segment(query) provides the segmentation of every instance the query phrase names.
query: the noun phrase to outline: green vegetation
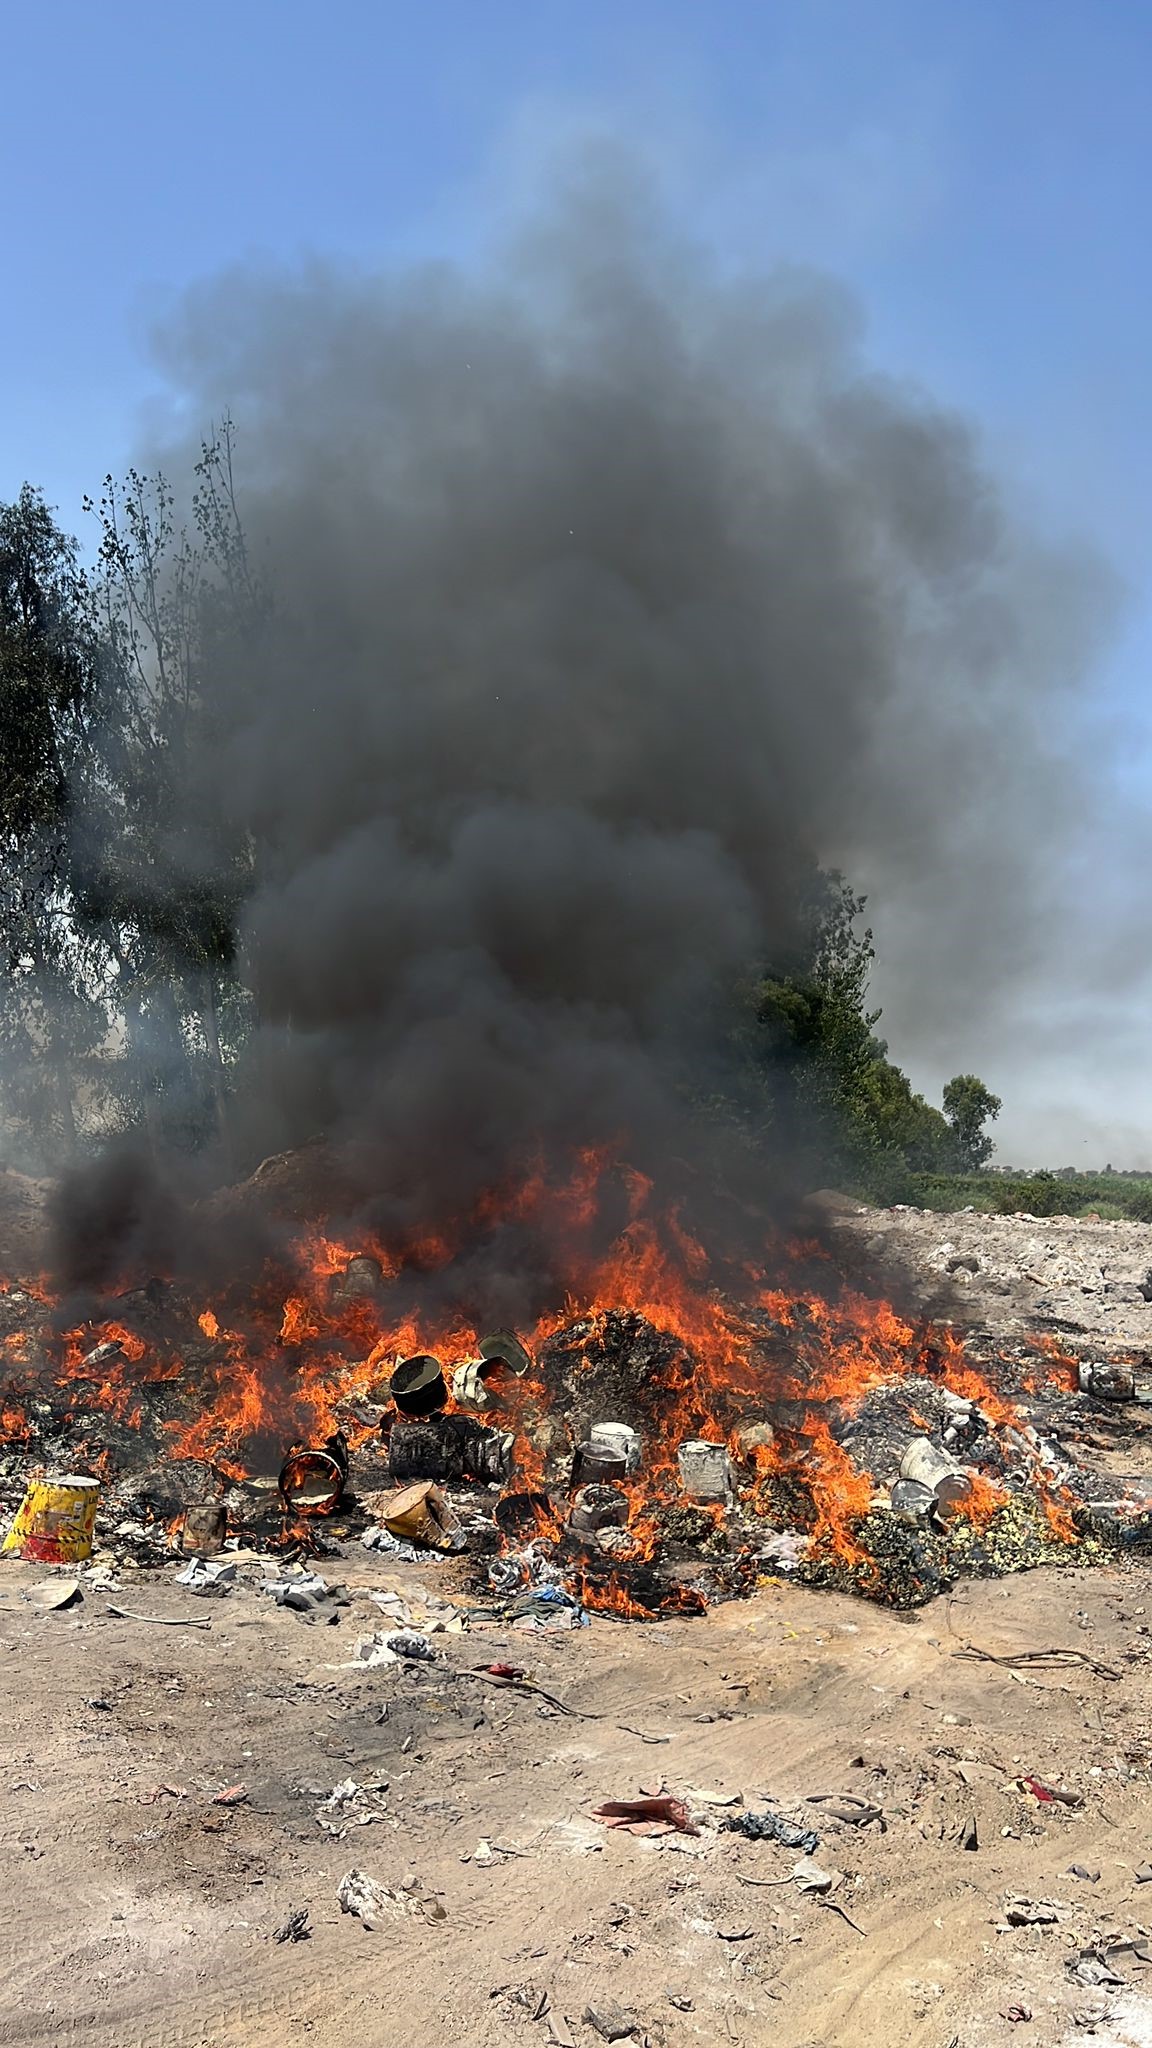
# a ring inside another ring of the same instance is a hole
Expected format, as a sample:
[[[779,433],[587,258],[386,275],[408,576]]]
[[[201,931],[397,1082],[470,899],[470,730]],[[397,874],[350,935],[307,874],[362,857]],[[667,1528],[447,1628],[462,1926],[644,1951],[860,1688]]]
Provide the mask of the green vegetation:
[[[156,1142],[217,1143],[228,1160],[230,1070],[245,1030],[248,1001],[237,968],[237,920],[251,877],[251,848],[231,820],[197,817],[195,845],[179,799],[192,757],[206,755],[203,667],[224,636],[235,649],[263,615],[265,598],[252,577],[233,494],[231,426],[227,421],[196,464],[190,531],[178,526],[168,484],[133,472],[86,506],[97,525],[96,567],[82,571],[76,541],[61,532],[39,493],[26,485],[13,505],[0,506],[0,1096],[7,1163],[49,1164],[69,1157],[87,1132],[141,1124]]]
[[[868,1008],[868,984],[874,953],[871,931],[858,926],[865,903],[835,871],[818,873],[808,889],[797,956],[784,971],[766,972],[748,991],[743,1050],[764,1085],[767,1118],[799,1158],[801,1170],[811,1182],[830,1178],[868,1198],[886,1203],[914,1198],[908,1191],[914,1176],[931,1177],[937,1183],[982,1163],[993,1149],[983,1125],[997,1115],[1001,1104],[975,1075],[958,1076],[945,1088],[943,1111],[929,1104],[888,1057],[888,1046],[874,1031],[881,1013]]]
[[[1084,1215],[1152,1222],[1152,1174],[1075,1171],[1004,1172],[987,1167],[993,1148],[988,1128],[1002,1104],[976,1075],[958,1075],[945,1086],[941,1111],[915,1092],[876,1033],[879,1013],[868,1008],[868,982],[874,954],[871,932],[859,926],[864,904],[839,873],[820,874],[805,908],[804,937],[789,971],[764,974],[746,998],[752,1021],[743,1031],[744,1052],[761,1078],[765,1100],[760,1113],[792,1143],[810,1186],[823,1178],[880,1205],[900,1202],[946,1213],[968,1208],[1000,1214]]]
[[[944,1213],[970,1207],[986,1213],[1079,1216],[1094,1214],[1104,1219],[1152,1222],[1152,1174],[1101,1172],[1094,1173],[1065,1169],[1021,1174],[983,1171],[969,1174],[909,1174],[900,1200]]]
[[[978,1077],[969,1074],[955,1077],[943,1089],[943,1111],[952,1131],[958,1154],[970,1168],[977,1169],[985,1165],[992,1155],[994,1141],[984,1128],[987,1122],[996,1118],[1002,1105],[1000,1099],[992,1094]]]

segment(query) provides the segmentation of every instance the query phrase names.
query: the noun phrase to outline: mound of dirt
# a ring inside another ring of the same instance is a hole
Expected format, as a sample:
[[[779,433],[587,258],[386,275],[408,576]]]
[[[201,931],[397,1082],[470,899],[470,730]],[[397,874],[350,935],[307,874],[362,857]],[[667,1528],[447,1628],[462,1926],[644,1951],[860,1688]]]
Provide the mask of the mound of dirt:
[[[259,1215],[294,1224],[312,1224],[355,1215],[361,1208],[370,1190],[369,1178],[344,1151],[339,1153],[321,1139],[265,1159],[247,1179],[216,1191],[199,1205],[200,1212],[214,1220]]]

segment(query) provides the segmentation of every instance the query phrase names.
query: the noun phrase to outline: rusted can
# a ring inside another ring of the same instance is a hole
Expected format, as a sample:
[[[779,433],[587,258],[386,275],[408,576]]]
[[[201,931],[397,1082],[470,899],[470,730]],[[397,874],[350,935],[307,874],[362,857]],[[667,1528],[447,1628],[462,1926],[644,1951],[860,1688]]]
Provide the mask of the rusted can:
[[[589,1484],[613,1484],[628,1477],[628,1460],[626,1450],[618,1443],[589,1440],[579,1443],[574,1454],[570,1483],[572,1493]]]
[[[607,1421],[593,1424],[590,1430],[588,1441],[594,1447],[607,1449],[623,1455],[627,1473],[632,1476],[639,1468],[641,1460],[640,1438],[636,1430],[624,1423]]]
[[[383,1273],[379,1261],[371,1254],[358,1254],[351,1258],[342,1272],[333,1275],[329,1283],[329,1304],[338,1310],[360,1300],[372,1300],[378,1297],[383,1285]]]
[[[726,1444],[700,1439],[682,1441],[678,1448],[677,1457],[681,1486],[690,1499],[698,1501],[726,1501],[730,1496],[731,1476],[730,1462]]]
[[[321,1447],[297,1447],[285,1460],[279,1476],[278,1490],[286,1508],[303,1517],[323,1517],[333,1513],[342,1499],[348,1476],[348,1443],[342,1432],[337,1432]]]
[[[28,1484],[23,1501],[4,1540],[2,1550],[44,1563],[77,1563],[91,1556],[96,1513],[100,1492],[100,1481],[85,1476],[65,1475],[58,1478],[36,1478]]]
[[[215,1555],[221,1550],[227,1534],[227,1508],[223,1501],[215,1501],[192,1505],[186,1509],[179,1528],[179,1547],[182,1555],[207,1557]]]
[[[588,1484],[576,1494],[571,1505],[569,1524],[573,1532],[579,1535],[589,1536],[604,1528],[625,1526],[628,1518],[629,1504],[627,1496],[615,1486],[604,1484]]]
[[[402,1488],[385,1502],[382,1517],[384,1526],[390,1534],[401,1540],[443,1551],[453,1549],[459,1524],[446,1497],[439,1487],[428,1481]]]

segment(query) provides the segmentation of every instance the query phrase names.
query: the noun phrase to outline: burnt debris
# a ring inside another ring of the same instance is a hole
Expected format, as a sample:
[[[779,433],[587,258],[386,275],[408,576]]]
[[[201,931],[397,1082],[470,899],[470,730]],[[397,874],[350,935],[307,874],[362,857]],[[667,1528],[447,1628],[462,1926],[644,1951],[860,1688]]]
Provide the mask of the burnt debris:
[[[908,1607],[923,1602],[963,1573],[998,1573],[1152,1541],[1141,1472],[1148,1431],[1135,1367],[1039,1358],[1031,1346],[978,1356],[979,1345],[907,1331],[874,1383],[799,1392],[801,1348],[820,1333],[816,1309],[762,1320],[746,1385],[635,1312],[613,1311],[565,1322],[531,1354],[509,1331],[471,1344],[463,1358],[414,1352],[399,1360],[315,1364],[304,1341],[263,1369],[282,1373],[284,1404],[305,1397],[339,1424],[279,1451],[270,1422],[246,1434],[238,1420],[229,1452],[191,1454],[206,1402],[236,1399],[232,1362],[238,1337],[170,1293],[122,1305],[123,1321],[61,1336],[46,1303],[12,1290],[0,1296],[6,1438],[0,1457],[0,1502],[14,1510],[32,1468],[101,1473],[103,1522],[139,1562],[218,1553],[230,1538],[309,1557],[374,1530],[381,1544],[472,1552],[479,1580],[512,1601],[567,1587],[584,1606],[625,1617],[689,1611],[783,1573]],[[482,1410],[462,1402],[470,1369],[494,1371],[499,1400]],[[373,1261],[351,1261],[353,1315],[370,1295]]]

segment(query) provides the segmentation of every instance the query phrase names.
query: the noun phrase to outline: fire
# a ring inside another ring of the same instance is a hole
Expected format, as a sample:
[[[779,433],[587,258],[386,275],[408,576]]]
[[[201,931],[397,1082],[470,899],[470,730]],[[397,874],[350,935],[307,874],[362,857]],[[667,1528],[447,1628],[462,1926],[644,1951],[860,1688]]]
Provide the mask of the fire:
[[[321,1327],[314,1317],[309,1303],[304,1297],[292,1296],[285,1303],[279,1335],[281,1343],[290,1346],[297,1346],[320,1337]]]
[[[965,1518],[978,1528],[985,1528],[996,1513],[1004,1504],[1007,1497],[1005,1490],[977,1471],[969,1475],[970,1494],[964,1505]]]
[[[595,1578],[586,1572],[577,1574],[577,1590],[583,1606],[590,1611],[611,1615],[618,1619],[649,1621],[654,1618],[654,1610],[646,1606],[635,1598],[624,1581],[615,1572],[602,1579]]]
[[[160,1426],[168,1457],[199,1460],[231,1478],[275,1472],[290,1446],[318,1444],[343,1429],[354,1451],[375,1433],[390,1373],[400,1359],[426,1351],[451,1369],[478,1354],[480,1319],[445,1306],[416,1310],[416,1280],[450,1268],[457,1252],[508,1226],[530,1228],[558,1282],[553,1302],[522,1335],[533,1358],[575,1324],[589,1371],[614,1321],[635,1316],[671,1341],[640,1392],[643,1471],[627,1482],[629,1565],[651,1561],[663,1539],[663,1516],[684,1499],[676,1451],[689,1438],[736,1446],[743,1424],[771,1424],[776,1434],[743,1460],[736,1482],[746,1507],[765,1511],[778,1487],[807,1504],[805,1526],[813,1551],[866,1570],[869,1556],[858,1527],[876,1500],[874,1481],[855,1465],[835,1432],[872,1392],[916,1372],[972,1402],[992,1426],[1029,1448],[1017,1409],[973,1365],[950,1330],[918,1331],[890,1307],[840,1285],[821,1246],[763,1235],[763,1252],[716,1247],[678,1202],[662,1206],[649,1179],[587,1151],[559,1182],[535,1166],[518,1184],[486,1194],[474,1213],[402,1241],[344,1241],[317,1231],[299,1236],[289,1282],[265,1274],[247,1291],[195,1306],[187,1324],[200,1334],[191,1359],[176,1339],[111,1320],[48,1337],[57,1388],[74,1397],[77,1412],[103,1411],[129,1428],[142,1425],[151,1387],[172,1383],[172,1412]],[[563,1509],[547,1502],[569,1416],[555,1409],[549,1436],[549,1390],[538,1370],[523,1378],[502,1376],[492,1417],[517,1438],[511,1489],[528,1502],[537,1537],[554,1543],[562,1532]],[[581,1575],[584,1604],[601,1611],[648,1614],[626,1571],[604,1559]],[[32,1368],[32,1347],[20,1331],[2,1340],[6,1387],[3,1429],[12,1440],[28,1432],[12,1389]],[[965,1515],[982,1527],[1005,1498],[991,1480],[977,1473]],[[1054,1533],[1071,1541],[1072,1524],[1034,1460]],[[1053,1377],[1068,1370],[1059,1353],[1047,1361]],[[697,1595],[665,1595],[689,1610]],[[347,1283],[352,1260],[361,1268],[355,1289]],[[722,1520],[722,1504],[696,1511]]]
[[[576,1586],[583,1606],[590,1611],[626,1620],[650,1621],[668,1613],[697,1614],[706,1611],[707,1603],[701,1595],[690,1588],[677,1586],[661,1589],[658,1607],[647,1606],[615,1571],[600,1579],[586,1572],[576,1574]]]

